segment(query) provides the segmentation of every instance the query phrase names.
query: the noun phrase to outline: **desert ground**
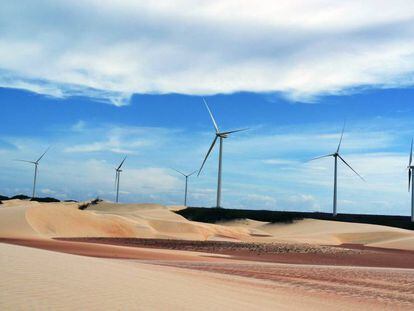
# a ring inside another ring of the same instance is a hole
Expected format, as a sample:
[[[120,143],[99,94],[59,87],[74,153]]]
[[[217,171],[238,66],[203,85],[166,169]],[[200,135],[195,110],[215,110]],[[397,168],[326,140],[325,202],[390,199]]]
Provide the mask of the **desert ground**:
[[[245,219],[213,224],[192,222],[173,212],[175,208],[152,204],[116,204],[101,202],[80,211],[80,203],[44,203],[16,200],[9,200],[0,205],[0,310],[129,310],[381,310],[414,310],[414,232],[385,226],[306,219],[289,224],[274,224]]]

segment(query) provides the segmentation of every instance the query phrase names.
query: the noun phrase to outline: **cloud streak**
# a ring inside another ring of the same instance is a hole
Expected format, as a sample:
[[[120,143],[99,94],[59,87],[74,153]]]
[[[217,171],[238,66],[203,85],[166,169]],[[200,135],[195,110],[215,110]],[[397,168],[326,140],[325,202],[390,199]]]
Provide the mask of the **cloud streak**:
[[[302,1],[262,1],[258,4],[250,1],[186,1],[125,1],[23,1],[3,3],[0,12],[0,86],[19,88],[56,97],[79,95],[91,97],[117,105],[125,105],[133,93],[163,93],[202,94],[230,93],[240,91],[265,92],[279,92],[293,100],[312,101],[320,95],[352,92],[355,88],[408,86],[413,84],[414,58],[414,3],[408,0],[388,1],[359,1],[333,2],[324,0]]]

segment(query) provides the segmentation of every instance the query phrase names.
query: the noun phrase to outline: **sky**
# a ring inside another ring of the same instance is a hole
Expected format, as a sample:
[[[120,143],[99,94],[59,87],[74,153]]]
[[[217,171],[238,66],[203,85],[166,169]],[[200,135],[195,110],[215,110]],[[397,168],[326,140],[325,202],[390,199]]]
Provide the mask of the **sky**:
[[[199,168],[214,136],[214,128],[201,98],[208,102],[221,130],[230,130],[248,127],[248,131],[236,133],[225,140],[223,166],[223,207],[330,212],[332,208],[333,158],[309,161],[312,157],[335,152],[344,120],[346,124],[341,154],[367,181],[362,181],[344,165],[339,164],[338,191],[338,212],[409,215],[410,195],[407,190],[407,167],[413,127],[414,77],[414,3],[410,1],[259,1],[219,1],[74,1],[19,1],[0,4],[0,106],[3,112],[0,127],[0,194],[31,194],[33,166],[14,159],[35,160],[50,146],[50,150],[40,163],[37,195],[67,199],[85,200],[96,197],[114,201],[115,167],[128,155],[121,177],[120,201],[183,204],[184,179],[172,169],[191,172]],[[215,206],[217,178],[217,149],[207,161],[202,174],[190,178],[188,204],[194,206]]]

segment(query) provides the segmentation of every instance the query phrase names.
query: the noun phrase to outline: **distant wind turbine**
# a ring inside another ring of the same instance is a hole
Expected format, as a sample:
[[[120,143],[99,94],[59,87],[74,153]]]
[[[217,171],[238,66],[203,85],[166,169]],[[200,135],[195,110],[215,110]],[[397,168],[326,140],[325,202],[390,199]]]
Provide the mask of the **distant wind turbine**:
[[[116,173],[115,177],[116,195],[116,203],[118,203],[119,195],[120,176],[120,174],[122,171],[121,169],[127,157],[126,155],[120,164],[116,169],[115,167]]]
[[[198,175],[199,176],[207,159],[215,145],[218,138],[220,143],[219,150],[219,154],[218,175],[217,196],[216,207],[219,208],[221,207],[221,197],[222,175],[222,159],[223,143],[223,139],[227,138],[230,134],[238,132],[247,130],[247,128],[229,131],[221,132],[220,131],[214,118],[212,113],[207,104],[207,103],[203,97],[204,103],[208,111],[215,129],[215,137],[209,149],[199,170]]]
[[[322,158],[331,156],[334,157],[334,183],[333,204],[333,216],[337,216],[337,166],[338,158],[347,166],[358,176],[364,181],[366,180],[358,173],[343,159],[339,153],[343,137],[345,126],[345,122],[344,124],[339,143],[337,149],[335,153],[321,156],[311,159],[311,161]]]
[[[180,171],[179,171],[175,169],[173,169],[173,170],[182,175],[185,177],[185,189],[184,202],[184,206],[187,206],[187,200],[188,184],[188,178],[197,172],[197,170],[189,174],[185,174]]]
[[[412,164],[413,144],[413,140],[412,138],[411,144],[411,148],[410,152],[409,163],[407,168],[408,170],[408,191],[410,191],[410,185],[411,187],[411,221],[414,222],[414,189],[413,174],[414,167]]]
[[[34,178],[33,183],[32,198],[35,198],[36,186],[37,179],[38,167],[40,161],[48,151],[50,148],[49,146],[40,157],[35,161],[19,160],[15,160],[17,161],[29,163],[34,164]]]

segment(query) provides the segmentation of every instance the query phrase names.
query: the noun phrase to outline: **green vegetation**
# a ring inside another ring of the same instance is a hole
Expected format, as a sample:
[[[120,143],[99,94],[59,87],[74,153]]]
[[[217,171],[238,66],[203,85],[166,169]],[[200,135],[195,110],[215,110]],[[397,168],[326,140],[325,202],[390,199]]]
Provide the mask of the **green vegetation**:
[[[370,215],[360,214],[339,214],[334,218],[331,213],[309,212],[272,211],[266,210],[246,210],[236,209],[212,208],[188,207],[188,208],[181,210],[175,212],[190,220],[202,222],[213,223],[238,219],[249,219],[267,222],[278,223],[290,223],[294,221],[307,218],[314,219],[360,223],[374,224],[401,228],[406,229],[414,230],[414,223],[412,223],[409,216]]]

